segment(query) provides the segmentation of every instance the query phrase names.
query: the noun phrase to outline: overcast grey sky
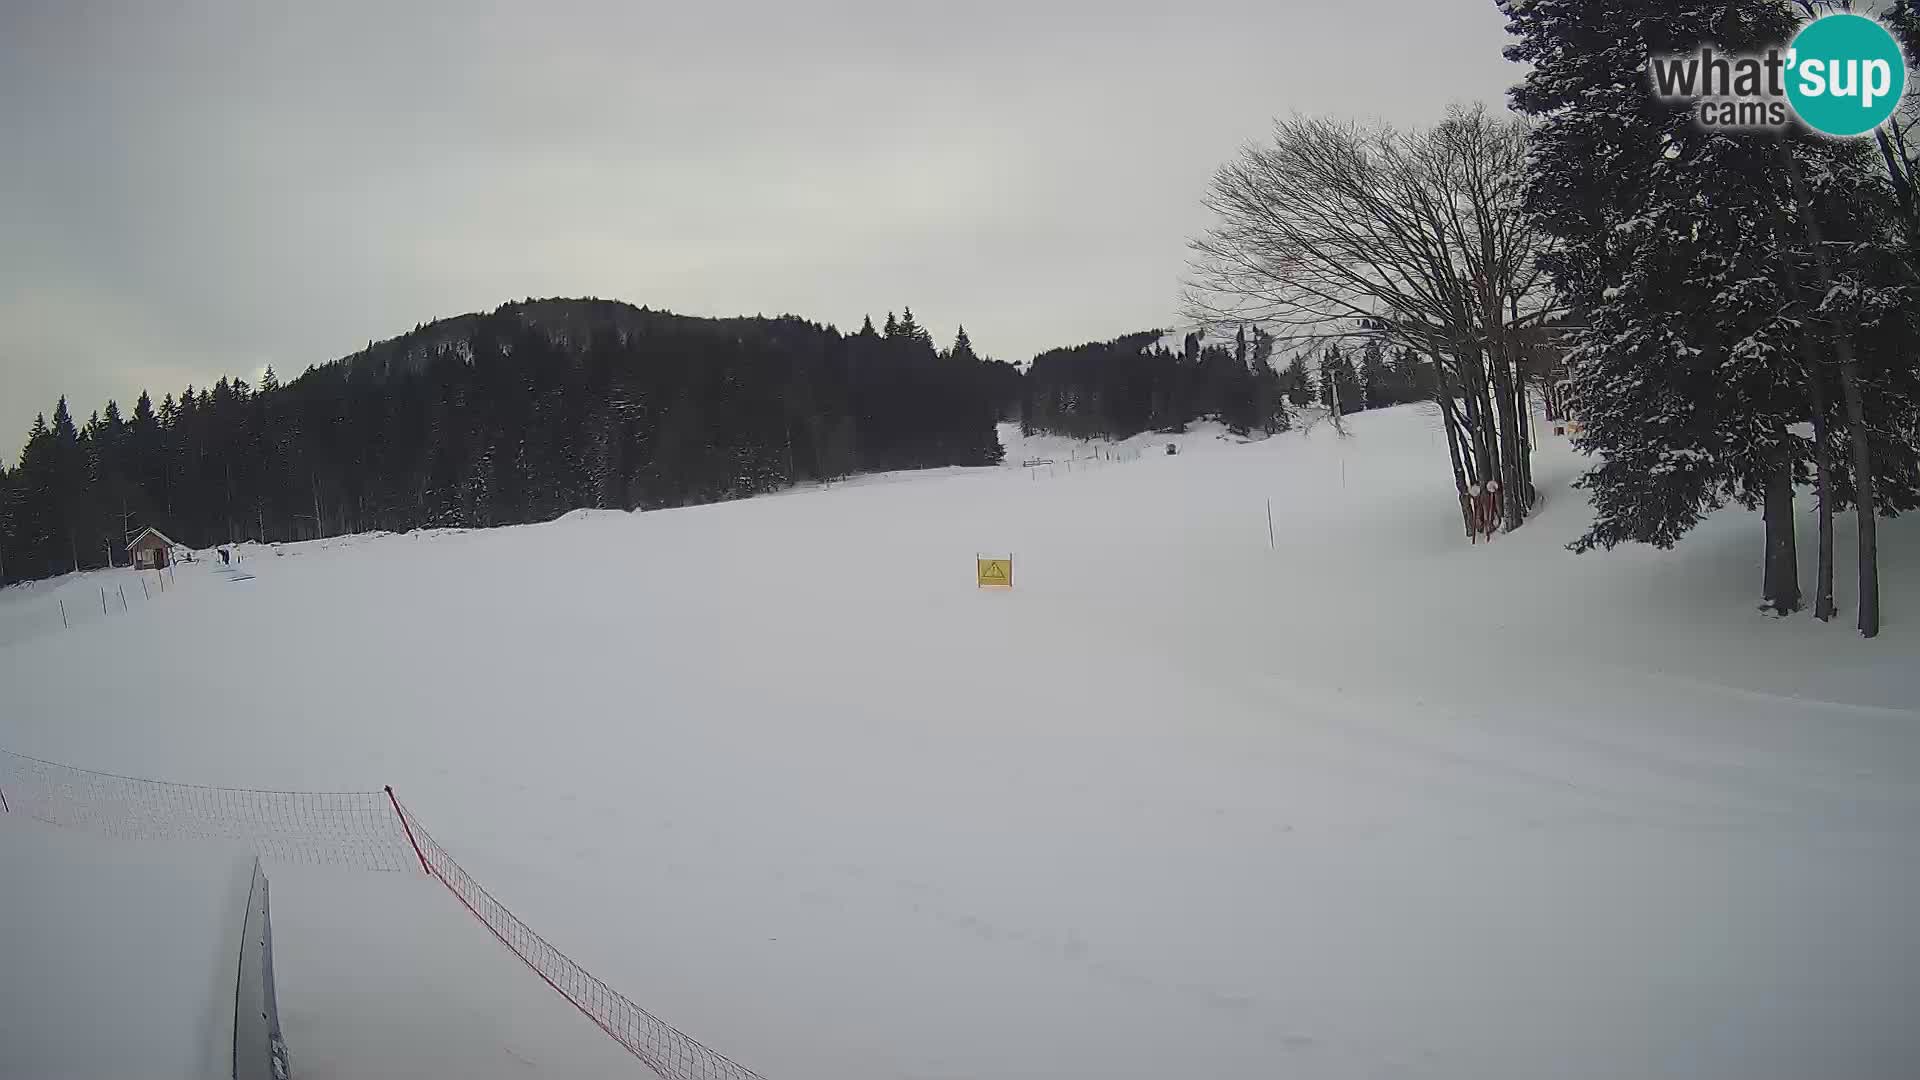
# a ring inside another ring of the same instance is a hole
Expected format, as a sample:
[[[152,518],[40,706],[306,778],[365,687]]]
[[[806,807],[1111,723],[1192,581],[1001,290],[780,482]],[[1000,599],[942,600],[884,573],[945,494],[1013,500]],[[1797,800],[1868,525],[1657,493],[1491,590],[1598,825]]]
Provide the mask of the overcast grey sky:
[[[0,1],[0,459],[14,461],[30,420],[66,392],[80,418],[113,396],[122,402],[272,365],[283,378],[425,321],[531,295],[599,295],[693,314],[796,313],[849,328],[907,304],[944,344],[962,321],[979,349],[1003,359],[1173,321],[1187,238],[1207,223],[1198,202],[1213,166],[1290,110],[1430,123],[1451,100],[1498,103],[1518,72],[1499,56],[1505,36],[1492,0],[1110,4],[624,2],[460,5]]]

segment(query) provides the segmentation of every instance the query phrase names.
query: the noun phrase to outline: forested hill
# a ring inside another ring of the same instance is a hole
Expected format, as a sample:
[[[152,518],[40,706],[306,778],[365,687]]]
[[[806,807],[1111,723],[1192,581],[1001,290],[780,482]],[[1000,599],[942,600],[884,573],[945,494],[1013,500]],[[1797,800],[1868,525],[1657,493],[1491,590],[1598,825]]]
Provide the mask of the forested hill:
[[[419,373],[440,349],[470,341],[477,325],[494,316],[509,316],[546,333],[556,344],[586,347],[595,332],[611,331],[621,337],[679,329],[695,332],[704,327],[713,334],[755,338],[765,335],[770,324],[781,323],[796,324],[817,331],[823,329],[791,315],[770,319],[763,316],[716,318],[687,316],[606,299],[531,298],[502,305],[492,313],[471,313],[435,320],[398,337],[369,344],[368,348],[339,360],[354,374],[367,373],[382,376]]]
[[[994,426],[1019,396],[1016,368],[976,356],[963,332],[950,349],[938,349],[910,314],[849,334],[795,317],[703,319],[600,300],[528,300],[428,324],[280,384],[270,368],[257,387],[237,378],[139,400],[126,412],[114,401],[80,421],[64,400],[30,432],[16,469],[0,474],[0,579],[13,580],[102,565],[130,528],[153,523],[181,543],[201,545],[241,538],[280,540],[368,529],[494,525],[543,520],[577,507],[656,508],[748,496],[806,480],[872,470],[994,463],[1001,453]]]

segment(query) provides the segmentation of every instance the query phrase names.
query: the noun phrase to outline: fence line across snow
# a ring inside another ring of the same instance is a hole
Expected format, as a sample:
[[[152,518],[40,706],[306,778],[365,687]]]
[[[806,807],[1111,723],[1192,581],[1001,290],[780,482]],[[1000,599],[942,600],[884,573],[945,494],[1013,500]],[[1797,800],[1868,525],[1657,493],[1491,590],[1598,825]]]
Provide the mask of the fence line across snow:
[[[0,749],[0,791],[5,793],[9,811],[56,825],[79,828],[131,840],[187,839],[237,842],[260,856],[291,862],[347,866],[365,870],[401,871],[417,864],[384,792],[298,792],[226,788],[158,781],[87,770]]]
[[[548,985],[664,1080],[765,1080],[760,1075],[700,1043],[606,985],[544,939],[468,874],[390,789],[355,792],[301,792],[228,788],[174,783],[91,771],[0,749],[0,812],[24,815],[58,826],[90,830],[132,840],[190,839],[235,842],[249,847],[256,855],[293,862],[337,865],[372,871],[408,871],[417,867],[439,881],[471,914]]]
[[[112,567],[84,572],[82,576],[95,581],[91,595],[84,586],[62,578],[49,582],[26,582],[7,587],[10,591],[0,595],[0,644],[11,644],[49,633],[55,629],[69,630],[131,613],[131,601],[151,601],[178,587],[169,569],[135,571],[135,582],[126,581],[127,567]],[[96,575],[113,574],[111,583],[99,583]],[[136,582],[140,591],[129,595],[128,588]],[[250,574],[238,580],[251,579]]]
[[[420,858],[428,869],[490,931],[558,993],[665,1080],[763,1080],[759,1074],[710,1049],[607,986],[545,940],[490,894],[445,851],[403,803],[394,802],[418,847]]]

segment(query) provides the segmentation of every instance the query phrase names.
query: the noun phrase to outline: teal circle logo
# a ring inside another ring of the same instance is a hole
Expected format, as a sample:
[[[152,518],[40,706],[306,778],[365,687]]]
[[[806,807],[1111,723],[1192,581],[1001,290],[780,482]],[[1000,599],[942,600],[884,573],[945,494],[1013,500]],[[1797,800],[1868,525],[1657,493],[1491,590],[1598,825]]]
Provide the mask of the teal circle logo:
[[[1906,62],[1898,42],[1888,30],[1871,18],[1849,13],[1837,13],[1806,23],[1791,43],[1786,91],[1790,103],[1802,121],[1815,130],[1834,137],[1852,137],[1870,133],[1888,119],[1902,99],[1906,86]]]

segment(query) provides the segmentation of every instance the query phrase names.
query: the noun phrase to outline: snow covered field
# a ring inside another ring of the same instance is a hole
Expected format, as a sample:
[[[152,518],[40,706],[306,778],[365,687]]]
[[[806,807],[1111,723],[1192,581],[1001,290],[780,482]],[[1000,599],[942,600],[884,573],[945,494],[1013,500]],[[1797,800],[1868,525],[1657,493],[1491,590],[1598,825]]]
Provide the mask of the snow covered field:
[[[1411,407],[1353,417],[1350,440],[1325,427],[1244,446],[1196,431],[1181,450],[1050,476],[1014,467],[910,474],[670,513],[580,513],[550,524],[260,549],[238,583],[194,563],[165,597],[77,625],[0,637],[0,747],[97,769],[204,784],[341,791],[390,783],[477,878],[562,949],[639,1003],[769,1077],[1727,1077],[1912,1077],[1920,1063],[1920,529],[1905,519],[1882,527],[1886,631],[1864,642],[1847,625],[1757,615],[1759,525],[1739,510],[1714,516],[1675,551],[1565,552],[1586,523],[1574,455],[1550,440],[1537,468],[1548,503],[1523,530],[1479,547],[1462,538],[1435,418]],[[976,592],[973,555],[1012,551],[1016,590]],[[37,618],[45,588],[0,592],[0,620]],[[303,993],[296,955],[279,968],[285,1010]],[[287,1017],[295,1064],[326,1054]],[[1849,604],[1852,532],[1842,520],[1840,601]],[[1803,556],[1811,579],[1811,508],[1803,497]]]

